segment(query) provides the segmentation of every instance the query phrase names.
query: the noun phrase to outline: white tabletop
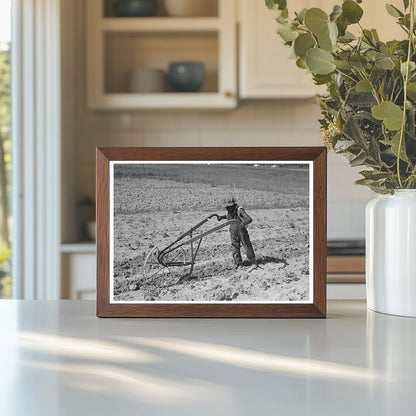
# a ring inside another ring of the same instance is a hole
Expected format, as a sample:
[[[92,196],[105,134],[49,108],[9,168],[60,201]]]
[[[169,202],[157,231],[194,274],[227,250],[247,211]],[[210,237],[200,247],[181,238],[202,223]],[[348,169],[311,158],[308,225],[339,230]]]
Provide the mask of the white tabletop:
[[[401,415],[416,415],[416,319],[395,317],[367,311],[362,301],[329,301],[327,320],[202,319],[96,319],[94,302],[58,301],[54,302],[0,301],[0,416],[129,415],[283,415]]]

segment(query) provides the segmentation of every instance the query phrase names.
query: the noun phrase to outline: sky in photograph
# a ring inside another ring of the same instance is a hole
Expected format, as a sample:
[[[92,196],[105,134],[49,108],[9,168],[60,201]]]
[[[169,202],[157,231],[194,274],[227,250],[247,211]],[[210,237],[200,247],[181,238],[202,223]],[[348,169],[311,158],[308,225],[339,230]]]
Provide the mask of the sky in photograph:
[[[11,20],[10,12],[11,6],[11,0],[0,0],[0,48],[3,48],[5,44],[10,41],[10,36],[11,30],[10,26]]]

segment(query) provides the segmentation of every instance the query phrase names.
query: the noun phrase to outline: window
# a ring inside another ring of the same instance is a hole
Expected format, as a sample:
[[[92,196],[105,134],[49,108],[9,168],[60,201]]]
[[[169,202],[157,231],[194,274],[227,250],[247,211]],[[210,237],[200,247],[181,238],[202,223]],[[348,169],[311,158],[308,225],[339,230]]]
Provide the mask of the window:
[[[10,56],[11,34],[11,0],[0,0],[0,298],[6,298],[11,297],[12,287],[10,264],[11,245],[10,232],[11,219],[10,212],[10,174],[11,164],[10,111]]]

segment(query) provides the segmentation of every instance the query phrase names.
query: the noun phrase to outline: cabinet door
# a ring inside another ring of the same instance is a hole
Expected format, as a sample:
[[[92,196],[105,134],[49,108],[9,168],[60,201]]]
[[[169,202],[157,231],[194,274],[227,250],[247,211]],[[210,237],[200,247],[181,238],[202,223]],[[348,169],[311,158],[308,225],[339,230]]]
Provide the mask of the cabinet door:
[[[240,26],[240,50],[239,54],[240,64],[240,98],[299,98],[310,97],[325,91],[323,87],[318,87],[314,85],[310,75],[297,67],[293,59],[288,59],[291,51],[283,42],[277,34],[277,24],[275,20],[277,12],[268,10],[263,1],[239,0]],[[382,41],[404,38],[405,34],[386,11],[384,3],[379,0],[366,0],[360,6],[364,9],[364,15],[361,22],[365,28],[376,28]],[[299,11],[304,8],[319,7],[327,12],[331,11],[334,4],[342,4],[341,0],[299,0],[290,5],[292,11]],[[395,5],[400,9],[404,8],[402,0],[392,0],[388,2]],[[358,25],[349,26],[350,31],[359,34],[360,30]]]
[[[92,253],[65,253],[62,257],[62,299],[81,300],[90,300],[95,299],[96,283],[96,255]]]
[[[323,89],[314,85],[310,74],[296,66],[295,61],[289,58],[292,50],[284,45],[282,40],[277,34],[276,12],[268,10],[264,1],[252,0],[239,0],[240,24],[240,46],[239,50],[240,70],[240,98],[298,98],[313,97]],[[330,0],[300,0],[296,2],[296,10],[313,7],[319,7],[330,10]]]

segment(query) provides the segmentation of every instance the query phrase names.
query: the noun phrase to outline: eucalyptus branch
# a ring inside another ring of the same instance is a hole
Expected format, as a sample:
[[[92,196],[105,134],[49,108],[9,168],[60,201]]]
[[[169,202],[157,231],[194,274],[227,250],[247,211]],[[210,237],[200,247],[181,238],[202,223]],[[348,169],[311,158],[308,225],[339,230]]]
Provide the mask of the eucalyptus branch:
[[[407,117],[406,115],[407,107],[407,86],[409,78],[409,74],[410,64],[412,56],[413,45],[414,31],[414,0],[410,0],[409,4],[410,8],[410,26],[408,42],[408,50],[405,70],[403,91],[404,91],[403,113],[401,129],[397,155],[397,173],[399,185],[402,189],[403,186],[400,169],[400,159],[405,133]]]
[[[354,160],[354,165],[363,165],[370,169],[363,174],[365,179],[362,183],[381,193],[391,193],[394,189],[416,187],[416,152],[415,137],[410,118],[416,114],[416,71],[412,70],[412,60],[416,51],[416,25],[415,16],[416,0],[404,0],[405,10],[404,15],[394,7],[387,7],[388,13],[395,18],[406,35],[405,40],[392,40],[385,42],[378,40],[378,36],[360,22],[364,12],[360,5],[361,1],[349,2],[344,6],[345,0],[330,14],[317,7],[305,9],[301,23],[298,18],[291,20],[286,8],[278,24],[285,26],[278,32],[288,45],[294,43],[287,40],[297,34],[295,54],[304,60],[305,67],[316,79],[320,83],[326,84],[328,97],[321,97],[321,111],[324,118],[320,119],[325,142],[332,143],[334,152],[347,155]],[[334,40],[331,25],[354,25],[362,31],[354,37],[340,31]],[[276,4],[286,5],[286,0],[266,0],[269,7],[274,9]],[[392,174],[387,177],[380,177],[379,171],[386,171]],[[357,158],[358,147],[362,153],[362,157]],[[330,40],[334,48],[328,46]]]
[[[363,36],[369,45],[373,47],[375,49],[373,50],[378,50],[377,47],[378,46],[374,44],[371,38],[370,38],[365,34],[364,29],[360,23],[359,21],[358,24],[361,30],[361,32]]]
[[[405,31],[406,34],[409,35],[409,30],[405,27],[399,23],[398,22],[399,27],[404,31]]]

